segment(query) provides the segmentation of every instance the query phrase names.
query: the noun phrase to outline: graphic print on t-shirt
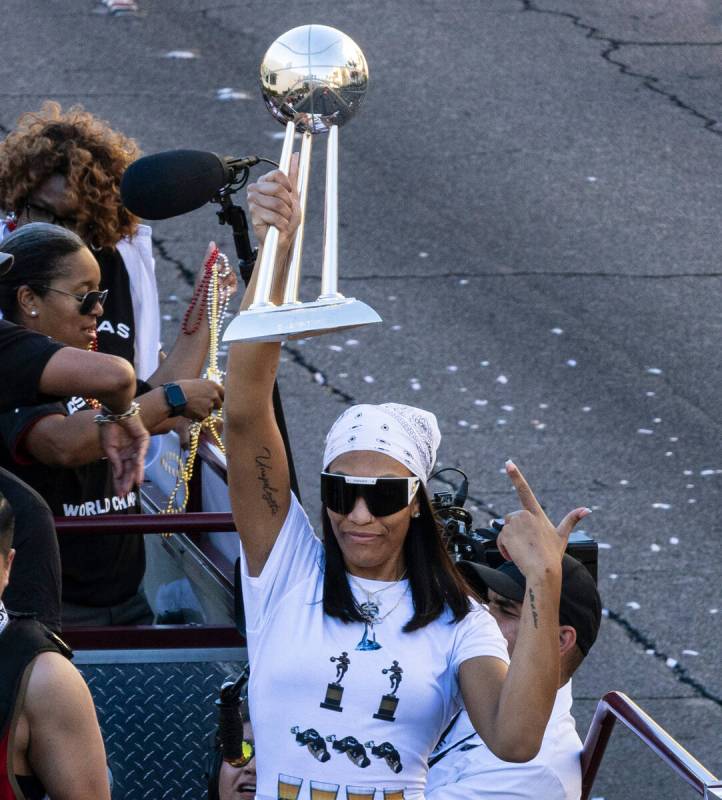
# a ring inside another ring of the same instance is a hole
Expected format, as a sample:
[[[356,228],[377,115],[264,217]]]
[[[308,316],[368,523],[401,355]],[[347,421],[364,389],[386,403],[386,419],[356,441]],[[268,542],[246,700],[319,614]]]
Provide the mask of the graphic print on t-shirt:
[[[399,702],[399,698],[395,695],[402,680],[403,669],[399,665],[398,660],[393,660],[392,665],[381,670],[382,674],[388,674],[391,682],[391,692],[383,694],[378,710],[373,716],[377,719],[394,722],[395,718],[394,714]]]
[[[323,763],[329,760],[331,756],[327,749],[325,740],[315,728],[308,728],[302,731],[300,726],[296,725],[292,727],[290,732],[295,735],[296,742],[301,746],[306,746],[310,754],[318,761]]]
[[[299,796],[304,779],[279,772],[278,781],[277,800],[297,800]],[[310,780],[310,800],[337,800],[340,785],[314,780]],[[373,800],[377,791],[376,787],[345,785],[345,797],[338,800]],[[382,788],[383,800],[405,800],[405,789],[393,788]]]
[[[358,739],[353,736],[346,736],[339,739],[333,734],[326,736],[326,741],[332,742],[332,749],[340,753],[345,753],[352,763],[361,768],[365,768],[369,766],[371,762],[368,756],[365,748]]]
[[[388,767],[396,774],[400,773],[403,769],[399,752],[392,743],[385,741],[377,746],[373,740],[365,743],[365,747],[370,750],[372,755],[385,761]]]
[[[320,703],[320,707],[330,710],[342,712],[341,702],[344,690],[341,682],[351,662],[347,651],[343,651],[339,656],[332,656],[328,659],[336,665],[336,680],[328,683],[324,700]]]

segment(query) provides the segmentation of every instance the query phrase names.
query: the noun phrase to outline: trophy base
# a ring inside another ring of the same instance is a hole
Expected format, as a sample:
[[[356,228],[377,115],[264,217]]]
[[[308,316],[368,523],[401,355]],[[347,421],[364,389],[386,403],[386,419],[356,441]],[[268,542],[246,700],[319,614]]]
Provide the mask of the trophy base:
[[[338,684],[333,683],[329,683],[327,689],[324,701],[319,704],[322,708],[339,712],[343,711],[341,704],[344,688]]]
[[[254,342],[268,342],[302,338],[329,332],[344,330],[381,322],[381,318],[370,306],[353,298],[346,298],[341,296],[307,303],[289,304],[242,311],[235,317],[226,329],[223,336],[223,342],[243,341]]]
[[[334,705],[330,703],[323,702],[319,704],[322,708],[339,712],[343,712],[343,708],[340,706]]]
[[[383,695],[378,711],[373,714],[373,718],[385,721],[392,722],[396,719],[394,715],[399,701],[397,697],[393,695]]]

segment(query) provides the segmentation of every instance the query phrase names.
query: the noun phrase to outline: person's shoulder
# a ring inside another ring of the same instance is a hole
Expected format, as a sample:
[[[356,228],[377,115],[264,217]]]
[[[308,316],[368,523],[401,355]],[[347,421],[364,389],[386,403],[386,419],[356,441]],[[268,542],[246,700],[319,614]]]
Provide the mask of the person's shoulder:
[[[35,713],[47,713],[50,707],[69,707],[85,701],[89,691],[80,673],[67,657],[56,651],[50,651],[39,653],[33,664],[27,687],[25,709],[31,716]]]

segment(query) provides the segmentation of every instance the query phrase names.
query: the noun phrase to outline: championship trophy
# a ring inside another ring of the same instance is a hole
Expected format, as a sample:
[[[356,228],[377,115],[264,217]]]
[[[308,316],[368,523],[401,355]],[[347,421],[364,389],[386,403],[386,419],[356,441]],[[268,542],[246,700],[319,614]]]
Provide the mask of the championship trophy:
[[[349,121],[359,108],[368,86],[368,68],[362,51],[346,34],[321,24],[296,27],[282,35],[268,49],[261,64],[260,75],[263,96],[268,110],[286,129],[279,168],[288,175],[297,131],[302,134],[297,185],[301,210],[301,221],[293,242],[286,275],[281,274],[285,265],[276,263],[280,232],[272,225],[267,231],[257,272],[252,305],[238,314],[225,331],[224,341],[281,341],[380,322],[380,316],[366,304],[354,298],[345,298],[338,290],[338,147],[339,127]],[[324,240],[320,295],[314,302],[300,302],[299,295],[306,202],[310,173],[313,135],[328,134],[326,163]],[[282,304],[276,305],[271,299],[273,287],[283,286]]]
[[[336,663],[336,680],[328,683],[324,701],[320,703],[320,707],[331,710],[342,712],[341,702],[344,690],[341,682],[350,664],[347,651],[343,651],[341,655],[331,657],[330,661]]]
[[[388,674],[391,682],[391,692],[383,695],[379,705],[378,711],[373,715],[374,718],[385,721],[394,722],[395,718],[394,714],[398,705],[399,699],[396,695],[401,681],[403,671],[396,660],[394,660],[391,667],[382,669],[382,674]]]

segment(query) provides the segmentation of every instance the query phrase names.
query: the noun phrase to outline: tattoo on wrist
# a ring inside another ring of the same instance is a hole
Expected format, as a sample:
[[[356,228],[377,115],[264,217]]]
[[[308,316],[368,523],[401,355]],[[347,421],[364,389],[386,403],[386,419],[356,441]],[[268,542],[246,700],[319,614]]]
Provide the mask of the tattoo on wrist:
[[[279,490],[271,485],[269,474],[273,469],[270,463],[271,457],[271,452],[267,447],[263,447],[264,452],[256,456],[255,460],[257,471],[257,478],[260,482],[262,487],[262,498],[267,505],[272,515],[275,515],[279,510],[279,505],[274,495]]]
[[[536,608],[535,600],[535,596],[533,591],[531,587],[529,587],[529,593],[530,607],[532,615],[533,622],[535,629],[538,629],[538,614]]]

